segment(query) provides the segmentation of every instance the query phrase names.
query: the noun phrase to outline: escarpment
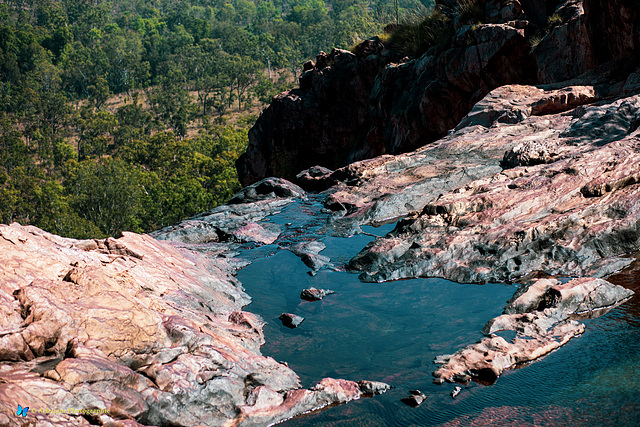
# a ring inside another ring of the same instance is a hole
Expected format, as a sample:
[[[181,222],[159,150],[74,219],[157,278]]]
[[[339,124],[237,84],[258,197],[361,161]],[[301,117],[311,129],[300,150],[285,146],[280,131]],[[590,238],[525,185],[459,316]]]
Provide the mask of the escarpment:
[[[298,172],[315,165],[335,169],[356,161],[382,155],[408,152],[443,137],[490,91],[506,84],[550,84],[595,86],[607,96],[615,96],[626,78],[636,67],[639,39],[637,10],[629,0],[617,0],[605,3],[594,0],[579,1],[523,0],[512,1],[476,0],[478,16],[466,16],[456,1],[436,1],[439,23],[437,38],[426,52],[413,58],[406,57],[400,44],[375,38],[362,43],[351,52],[335,50],[328,55],[320,54],[315,62],[307,64],[300,78],[300,87],[276,97],[251,130],[248,150],[236,163],[242,185],[248,185],[271,175],[293,180]]]

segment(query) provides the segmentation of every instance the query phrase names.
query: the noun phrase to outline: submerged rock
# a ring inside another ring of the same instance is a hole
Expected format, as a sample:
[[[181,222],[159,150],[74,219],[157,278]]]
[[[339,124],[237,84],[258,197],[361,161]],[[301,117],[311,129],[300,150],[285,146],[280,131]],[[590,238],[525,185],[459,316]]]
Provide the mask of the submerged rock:
[[[325,296],[336,293],[334,291],[326,289],[318,289],[311,287],[312,288],[304,289],[301,293],[300,298],[309,301],[315,301],[322,300]]]
[[[304,321],[304,317],[297,315],[289,313],[284,313],[279,316],[279,318],[282,322],[283,325],[292,329],[297,327]]]
[[[315,275],[319,270],[330,262],[330,258],[319,253],[326,248],[324,243],[315,240],[313,241],[302,242],[287,248],[290,251],[301,258],[301,259],[307,267],[311,268],[311,276]]]
[[[475,344],[470,345],[452,355],[439,356],[435,362],[444,364],[433,373],[436,378],[451,382],[464,382],[473,379],[481,382],[494,383],[503,371],[516,365],[534,360],[562,346],[572,338],[584,332],[584,325],[573,319],[597,315],[610,308],[625,301],[633,295],[632,291],[597,278],[583,278],[572,280],[563,284],[556,280],[541,279],[524,286],[507,304],[504,314],[489,321],[482,330],[488,336]],[[513,331],[517,334],[510,342],[497,335],[501,331]]]

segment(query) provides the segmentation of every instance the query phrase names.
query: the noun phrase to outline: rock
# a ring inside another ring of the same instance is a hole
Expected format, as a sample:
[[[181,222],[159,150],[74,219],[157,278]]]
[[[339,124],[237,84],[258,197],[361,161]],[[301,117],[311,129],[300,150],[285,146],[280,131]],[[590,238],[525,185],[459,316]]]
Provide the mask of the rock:
[[[330,257],[318,254],[327,247],[323,243],[316,241],[300,242],[287,248],[296,255],[300,257],[304,264],[311,269],[310,273],[312,276],[324,266],[330,262]]]
[[[309,301],[315,301],[322,300],[325,296],[336,293],[334,291],[325,289],[317,289],[312,287],[308,289],[304,289],[301,293],[300,298]]]
[[[305,192],[302,188],[284,179],[270,177],[272,178],[266,178],[256,183],[244,188],[230,199],[227,203],[231,205],[236,204],[251,203],[263,200],[282,198],[305,198]]]
[[[357,383],[363,395],[379,395],[384,393],[392,387],[388,384],[381,382],[364,380]]]
[[[569,1],[564,3],[555,11],[555,16],[560,17],[561,22],[551,28],[538,44],[534,48],[532,53],[536,57],[539,81],[543,83],[548,83],[565,81],[579,76],[597,65],[592,45],[593,38],[589,36],[587,18],[584,13],[581,1]]]
[[[363,42],[354,48],[355,54],[337,50],[318,56],[315,64],[308,62],[300,79],[300,88],[278,96],[252,128],[248,150],[237,163],[240,180],[245,186],[271,175],[293,179],[297,172],[314,164],[333,169],[380,155],[405,153],[442,138],[487,94],[500,86],[518,84],[549,84],[555,87],[598,85],[610,97],[619,95],[620,85],[638,65],[637,57],[640,44],[640,13],[633,0],[617,0],[604,4],[596,0],[569,0],[557,1],[533,0],[484,0],[478,3],[480,16],[461,16],[457,1],[439,1],[436,8],[443,17],[440,30],[442,41],[418,57],[407,60],[389,44],[375,38]],[[521,122],[526,116],[521,109],[513,108],[499,119],[508,123]],[[312,191],[323,191],[330,182],[327,176],[319,179],[305,179]]]
[[[88,426],[89,422],[133,427],[143,425],[265,425],[277,423],[307,411],[359,398],[362,393],[357,383],[343,380],[325,379],[312,389],[301,389],[298,376],[286,366],[259,353],[264,340],[262,318],[242,310],[250,301],[224,259],[207,257],[149,237],[126,232],[118,239],[94,240],[93,244],[52,235],[36,228],[0,225],[0,396],[0,407],[15,409],[16,402],[29,402],[28,421],[45,426]],[[86,412],[86,418],[75,413],[47,414],[42,411],[55,408]],[[16,417],[1,410],[0,423],[15,425]]]
[[[462,390],[462,388],[458,386],[457,385],[451,393],[451,397],[455,399],[457,396]]]
[[[394,57],[375,54],[364,55],[379,51],[376,42],[365,42],[366,46],[358,50],[359,56],[344,50],[335,49],[328,55],[318,55],[314,69],[306,70],[300,81],[301,87],[276,96],[249,132],[249,143],[246,153],[239,158],[236,165],[241,183],[246,186],[269,176],[277,176],[293,180],[299,171],[318,164],[328,168],[343,166],[351,161],[379,154],[364,146],[354,148],[354,141],[368,126],[369,95],[376,75]]]
[[[407,405],[412,407],[416,407],[422,404],[426,398],[426,394],[425,396],[421,391],[417,390],[414,390],[410,391],[410,396],[405,397],[400,400]]]
[[[583,333],[584,325],[574,320],[577,316],[594,316],[623,302],[633,295],[632,291],[596,278],[583,278],[572,280],[563,284],[554,280],[542,279],[524,286],[508,303],[503,314],[489,321],[482,330],[488,336],[477,343],[468,346],[453,355],[441,356],[436,360],[443,365],[433,373],[435,377],[449,382],[475,380],[488,383],[494,383],[503,371],[522,363],[529,362],[545,355],[563,345],[572,338]],[[501,331],[516,331],[516,336],[509,342],[497,335]]]
[[[413,277],[440,277],[463,283],[481,283],[514,280],[535,271],[567,277],[603,277],[625,267],[632,261],[617,255],[640,250],[640,195],[638,184],[640,180],[640,147],[636,138],[640,97],[634,96],[581,106],[562,113],[529,116],[517,123],[499,122],[480,125],[473,119],[437,143],[403,155],[382,157],[348,166],[348,172],[362,181],[357,187],[341,184],[329,190],[333,203],[355,206],[352,213],[335,217],[333,222],[352,230],[354,224],[373,223],[397,216],[411,216],[400,221],[392,232],[367,245],[349,264],[351,269],[363,272],[362,280],[375,282]],[[498,118],[504,109],[527,111],[570,93],[585,94],[585,101],[592,99],[588,88],[542,90],[501,87],[483,100],[484,108],[474,112],[493,111]]]
[[[308,191],[323,191],[337,183],[337,181],[331,178],[332,171],[330,169],[317,165],[304,170],[296,175],[296,182]]]
[[[228,204],[219,206],[207,212],[182,221],[178,224],[150,233],[156,239],[173,241],[196,245],[204,243],[225,242],[271,244],[278,238],[282,230],[278,224],[259,222],[265,218],[281,211],[283,207],[297,199],[305,199],[306,192],[296,185],[280,178],[267,178],[249,187],[244,188],[231,199]]]
[[[304,321],[304,317],[289,313],[284,313],[279,316],[279,318],[282,322],[283,325],[292,329],[297,327]]]
[[[241,408],[241,412],[238,418],[239,425],[246,426],[262,426],[269,425],[276,418],[284,420],[299,414],[321,409],[331,405],[348,402],[352,400],[359,399],[362,395],[358,383],[341,379],[325,378],[317,384],[309,389],[303,389],[291,390],[286,393],[284,400],[272,393],[260,390],[249,399],[256,402],[253,406],[245,406]],[[283,401],[279,406],[274,406],[278,401]]]
[[[594,55],[598,63],[603,63],[617,57],[629,57],[637,54],[640,47],[640,30],[638,26],[640,15],[636,2],[632,0],[613,0],[606,2],[602,2],[595,0],[583,0],[584,10],[588,32],[594,49]]]

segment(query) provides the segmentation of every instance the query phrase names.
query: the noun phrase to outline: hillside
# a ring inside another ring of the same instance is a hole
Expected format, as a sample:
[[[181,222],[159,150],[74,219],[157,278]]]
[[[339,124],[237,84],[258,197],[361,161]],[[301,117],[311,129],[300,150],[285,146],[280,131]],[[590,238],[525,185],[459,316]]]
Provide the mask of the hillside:
[[[246,132],[254,118],[275,94],[290,88],[304,61],[316,52],[336,47],[347,48],[367,34],[376,33],[387,22],[393,2],[335,1],[298,0],[294,2],[251,0],[219,2],[149,0],[134,2],[122,1],[40,0],[33,2],[0,2],[0,129],[0,221],[35,225],[57,234],[72,237],[103,237],[124,231],[148,232],[217,206],[230,198],[240,187],[233,164],[247,146]],[[399,14],[425,6],[408,0],[399,3]]]

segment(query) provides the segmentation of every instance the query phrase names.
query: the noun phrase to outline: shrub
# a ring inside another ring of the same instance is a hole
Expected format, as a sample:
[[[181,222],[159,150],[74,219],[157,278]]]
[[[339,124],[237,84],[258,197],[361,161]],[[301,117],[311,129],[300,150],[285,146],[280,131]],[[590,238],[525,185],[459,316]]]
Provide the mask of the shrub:
[[[431,47],[437,47],[439,51],[443,51],[447,47],[451,40],[453,35],[453,28],[449,19],[441,12],[436,10],[420,21],[407,22],[400,25],[392,34],[390,40],[390,45],[407,55],[413,57],[418,57],[423,54]]]
[[[458,0],[457,6],[456,10],[459,18],[462,23],[468,24],[481,22],[484,18],[484,11],[482,7],[477,0]]]

